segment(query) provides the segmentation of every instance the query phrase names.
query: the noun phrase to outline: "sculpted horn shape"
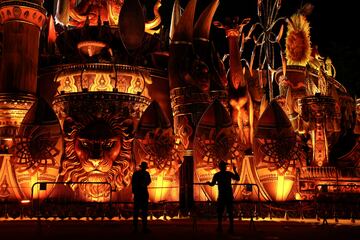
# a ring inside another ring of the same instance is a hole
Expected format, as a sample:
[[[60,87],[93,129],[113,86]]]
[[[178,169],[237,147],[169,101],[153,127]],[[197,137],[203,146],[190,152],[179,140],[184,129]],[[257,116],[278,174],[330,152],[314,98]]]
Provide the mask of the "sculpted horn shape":
[[[219,0],[213,0],[208,6],[202,13],[196,23],[194,29],[194,45],[196,54],[199,56],[200,60],[204,62],[207,65],[209,74],[205,77],[197,79],[197,84],[201,86],[202,85],[201,89],[205,90],[209,90],[209,87],[211,91],[216,90],[223,90],[227,84],[226,73],[224,65],[209,38],[211,25],[213,17],[216,11],[219,4]]]
[[[176,27],[170,47],[169,69],[169,73],[170,89],[178,87],[185,86],[185,81],[191,81],[190,73],[194,55],[192,46],[193,26],[194,17],[196,4],[196,0],[191,0],[187,5],[181,18],[176,26]]]
[[[213,0],[208,6],[201,14],[196,23],[194,29],[194,39],[199,38],[209,40],[210,30],[211,25],[213,17],[219,5],[219,0]]]
[[[173,42],[176,44],[177,41],[192,42],[193,30],[193,25],[194,19],[197,0],[191,0],[187,5],[185,9],[181,18],[176,26],[173,38]]]
[[[175,29],[180,19],[183,12],[183,10],[180,5],[179,0],[175,0],[173,7],[171,21],[169,34],[170,44],[172,40],[174,35]]]
[[[220,63],[217,54],[208,38],[212,19],[218,5],[218,1],[214,1],[204,10],[196,24],[194,30],[193,23],[196,4],[196,0],[193,0],[188,3],[182,16],[176,27],[170,47],[169,70],[170,92],[174,114],[174,126],[176,135],[180,138],[185,149],[193,149],[192,144],[196,126],[211,101],[212,94],[223,91],[225,88],[222,82],[225,77],[224,68]]]

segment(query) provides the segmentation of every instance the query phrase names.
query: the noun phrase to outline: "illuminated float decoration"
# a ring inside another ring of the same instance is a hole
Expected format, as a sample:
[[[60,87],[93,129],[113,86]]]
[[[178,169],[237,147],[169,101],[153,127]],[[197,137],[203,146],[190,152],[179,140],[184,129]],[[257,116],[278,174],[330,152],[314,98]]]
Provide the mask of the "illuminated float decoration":
[[[62,164],[61,178],[65,183],[69,183],[74,194],[82,201],[131,201],[131,188],[129,187],[132,173],[135,169],[137,163],[131,157],[135,130],[143,113],[150,103],[150,95],[147,89],[152,82],[150,75],[153,70],[139,66],[124,64],[113,64],[112,60],[116,51],[122,51],[125,63],[137,58],[143,49],[142,44],[146,45],[145,37],[148,37],[144,31],[144,21],[142,9],[137,1],[127,1],[122,7],[118,23],[119,29],[101,23],[101,16],[98,16],[98,26],[94,26],[89,18],[82,29],[74,29],[68,33],[63,33],[56,39],[61,52],[68,52],[75,48],[79,49],[81,56],[87,59],[88,63],[63,65],[55,76],[55,81],[59,83],[53,105],[61,123],[65,137],[65,152]],[[111,38],[119,35],[123,48],[115,49],[111,44]],[[76,34],[82,35],[82,40],[77,40]],[[106,63],[98,63],[100,59]],[[72,45],[65,43],[72,41]],[[130,29],[129,24],[133,25]]]
[[[139,94],[143,96],[149,97],[148,90],[146,86],[152,82],[147,69],[124,65],[98,64],[78,64],[80,65],[64,66],[59,74],[57,75],[56,80],[59,84],[57,91],[59,93],[73,93],[85,91],[94,92],[102,91],[105,92],[112,92],[116,91],[125,93],[138,95]]]
[[[259,200],[267,200],[282,201],[295,199],[313,199],[318,184],[353,184],[359,173],[353,168],[359,166],[359,114],[355,117],[355,101],[341,84],[335,80],[336,73],[330,59],[321,57],[314,46],[311,50],[309,25],[303,10],[288,19],[278,17],[281,0],[258,1],[258,21],[251,26],[249,18],[241,21],[237,18],[211,23],[220,1],[213,0],[199,15],[195,22],[197,0],[190,0],[183,12],[180,1],[175,1],[169,36],[166,31],[160,31],[161,18],[159,14],[160,1],[156,1],[154,8],[154,19],[148,21],[139,1],[107,1],[71,0],[57,2],[55,23],[50,14],[47,20],[40,1],[5,1],[0,4],[0,20],[3,25],[2,71],[0,83],[0,140],[5,150],[0,155],[0,200],[21,200],[30,198],[30,187],[36,181],[48,181],[46,190],[33,194],[39,197],[69,197],[81,201],[105,202],[110,201],[128,202],[132,200],[130,181],[132,173],[141,161],[147,161],[153,182],[149,189],[151,202],[179,201],[181,206],[191,204],[193,200],[216,200],[217,189],[193,184],[210,180],[216,171],[218,160],[225,160],[236,165],[240,174],[242,187],[234,187],[235,200]],[[211,26],[224,29],[229,45],[229,57],[221,59],[210,37]],[[42,96],[54,109],[56,116],[52,113],[50,122],[38,121],[34,114],[45,102],[36,96]],[[38,34],[43,24],[47,25],[41,33],[40,69],[38,67]],[[244,49],[250,41],[253,46],[251,56],[247,60]],[[288,30],[284,49],[281,45],[286,22]],[[21,27],[26,29],[20,38],[14,30]],[[274,88],[279,85],[279,95],[274,97]],[[254,191],[247,184],[256,184],[258,189]],[[276,63],[282,64],[276,71]],[[347,147],[342,146],[343,142],[349,143]],[[52,135],[43,134],[49,130]]]
[[[196,129],[194,144],[195,176],[195,182],[200,183],[211,181],[214,174],[219,170],[218,165],[220,161],[224,161],[229,162],[230,166],[235,165],[237,169],[241,169],[241,167],[245,145],[241,144],[235,130],[228,112],[218,100],[215,100],[207,109],[200,120]],[[209,186],[201,185],[199,186],[194,186],[194,191],[196,200],[209,201],[213,201],[217,199],[217,190]],[[238,188],[236,185],[234,188],[235,195],[237,195]]]
[[[64,182],[82,182],[78,184],[71,184],[72,189],[79,191],[79,195],[85,200],[100,201],[109,200],[112,189],[122,190],[130,184],[130,179],[134,166],[131,160],[131,144],[133,137],[134,122],[139,120],[142,113],[149,104],[149,100],[145,97],[123,93],[101,92],[91,92],[87,93],[71,93],[58,96],[54,102],[54,108],[62,123],[65,141],[65,155],[62,161],[62,174]],[[111,185],[105,184],[101,185],[98,183],[108,183]]]
[[[243,31],[244,26],[249,23],[250,19],[244,19],[242,23],[238,23],[238,19],[236,18],[226,26],[219,22],[215,22],[215,25],[219,28],[225,29],[227,40],[228,38],[229,52],[229,81],[228,88],[232,119],[234,123],[237,123],[236,129],[242,144],[249,149],[251,148],[253,138],[254,122],[254,111],[252,99],[249,90],[247,80],[244,75],[244,71],[241,60],[241,53],[243,52],[245,37]],[[239,41],[241,41],[241,46],[239,46]]]
[[[102,42],[94,41],[83,41],[78,44],[77,47],[82,53],[87,55],[87,56],[91,57],[95,55],[98,55],[106,46],[106,44]]]
[[[82,27],[87,21],[89,25],[98,25],[100,21],[106,21],[113,26],[118,24],[120,17],[119,16],[123,8],[127,8],[127,5],[132,5],[133,2],[139,2],[137,1],[130,1],[118,0],[103,1],[99,0],[93,1],[80,0],[82,1],[70,0],[59,0],[57,7],[58,11],[56,16],[57,20],[66,25],[78,27]],[[154,18],[146,22],[145,27],[145,31],[152,34],[160,32],[157,28],[161,25],[161,17],[159,13],[159,9],[161,6],[161,1],[159,0],[154,4],[153,9]]]
[[[13,164],[17,181],[25,199],[33,199],[38,198],[43,199],[49,196],[54,187],[59,175],[60,162],[63,150],[63,138],[62,133],[58,119],[53,110],[44,99],[40,98],[33,105],[26,115],[21,124],[18,134],[15,139],[14,154]],[[42,182],[48,183],[46,189],[40,190],[40,186]]]
[[[342,85],[335,80],[335,70],[329,58],[326,59],[319,55],[316,46],[312,49],[310,45],[309,24],[305,16],[298,13],[292,16],[288,21],[288,29],[286,41],[286,52],[287,64],[286,68],[282,67],[276,71],[275,78],[279,86],[280,94],[276,99],[286,113],[292,125],[298,136],[298,142],[305,153],[302,157],[302,166],[298,170],[299,191],[298,195],[303,199],[311,199],[315,196],[307,193],[315,190],[316,185],[321,184],[333,184],[337,182],[337,177],[341,175],[341,168],[337,169],[333,164],[329,162],[329,158],[332,148],[338,144],[343,133],[348,131],[351,127],[353,123],[353,114],[351,109],[353,104],[353,100]],[[311,11],[311,5],[305,5],[305,8]]]
[[[267,193],[270,200],[279,201],[284,201],[291,197],[291,191],[296,180],[296,167],[301,166],[302,152],[300,147],[296,140],[296,136],[289,120],[284,112],[276,101],[272,101],[261,116],[258,123],[255,135],[254,152],[254,156],[257,162],[256,165],[258,176]]]
[[[212,99],[220,99],[227,106],[226,100],[227,96],[225,89],[225,74],[224,67],[216,52],[212,47],[209,38],[210,27],[212,18],[218,5],[218,1],[214,0],[202,13],[194,26],[194,17],[196,5],[196,0],[189,2],[186,7],[182,16],[174,29],[170,44],[169,70],[170,94],[171,104],[174,116],[174,127],[175,133],[179,138],[185,149],[190,153],[193,149],[192,145],[196,126]],[[176,0],[174,7],[179,4]]]
[[[143,114],[137,126],[133,148],[133,153],[138,166],[142,161],[148,162],[150,177],[151,175],[152,182],[149,188],[150,201],[154,202],[165,201],[178,201],[179,191],[179,168],[183,160],[180,146],[174,135],[170,122],[161,109],[158,103],[154,101],[148,107]]]
[[[0,92],[0,140],[2,145],[0,174],[1,186],[0,199],[10,201],[28,199],[31,193],[30,186],[25,184],[24,189],[21,189],[15,175],[14,165],[15,158],[13,150],[15,146],[14,139],[19,131],[20,125],[29,110],[36,101],[37,78],[38,64],[39,34],[46,20],[46,11],[38,2],[16,1],[0,2],[0,19],[2,35],[2,46]],[[21,29],[19,38],[19,31],[13,31],[16,29]],[[31,137],[28,132],[26,137]],[[19,59],[22,59],[20,64]]]

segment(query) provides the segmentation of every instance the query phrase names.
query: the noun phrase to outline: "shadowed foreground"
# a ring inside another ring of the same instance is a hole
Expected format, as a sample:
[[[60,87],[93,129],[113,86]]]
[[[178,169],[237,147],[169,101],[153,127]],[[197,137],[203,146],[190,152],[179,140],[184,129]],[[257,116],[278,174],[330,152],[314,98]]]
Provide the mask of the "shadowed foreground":
[[[173,240],[178,239],[186,240],[193,239],[256,239],[272,240],[292,239],[314,239],[318,240],[323,239],[330,240],[334,239],[352,240],[356,240],[360,239],[360,226],[358,223],[346,224],[336,224],[332,221],[329,221],[329,225],[323,225],[319,222],[308,223],[292,222],[259,221],[255,222],[255,228],[250,229],[249,221],[235,221],[235,234],[227,234],[228,221],[224,224],[224,233],[216,233],[216,220],[201,220],[195,225],[188,219],[164,221],[149,221],[149,227],[152,233],[132,233],[132,221],[79,221],[75,220],[55,221],[41,221],[41,223],[34,221],[0,221],[0,235],[3,239],[7,238],[12,240],[19,239],[75,239],[73,240],[85,239],[89,240],[94,239],[154,239],[158,240],[167,239]]]

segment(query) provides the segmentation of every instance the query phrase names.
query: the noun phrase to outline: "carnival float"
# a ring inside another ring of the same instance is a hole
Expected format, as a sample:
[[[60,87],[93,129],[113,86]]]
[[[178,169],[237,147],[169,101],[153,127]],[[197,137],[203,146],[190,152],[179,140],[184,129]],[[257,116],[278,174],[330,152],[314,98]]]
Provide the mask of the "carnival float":
[[[222,21],[212,20],[221,1],[214,0],[204,9],[197,8],[197,0],[189,0],[184,6],[177,0],[173,4],[170,28],[165,30],[160,12],[163,0],[156,0],[151,9],[137,0],[59,0],[55,1],[53,15],[45,10],[43,1],[21,1],[9,0],[0,2],[1,67],[0,90],[0,136],[1,142],[0,165],[0,202],[41,201],[111,202],[127,203],[132,201],[131,176],[142,160],[148,163],[152,181],[149,190],[151,203],[174,202],[186,207],[194,201],[216,201],[217,190],[201,183],[211,180],[217,169],[219,161],[223,160],[237,167],[241,179],[233,188],[235,201],[281,202],[295,200],[314,200],[320,192],[358,195],[360,174],[360,104],[336,78],[336,72],[329,56],[323,57],[311,43],[310,24],[306,15],[299,11],[290,16],[279,16],[282,0],[258,0],[257,19],[228,18]],[[221,57],[209,31],[214,28],[222,32],[227,41],[228,52]]]

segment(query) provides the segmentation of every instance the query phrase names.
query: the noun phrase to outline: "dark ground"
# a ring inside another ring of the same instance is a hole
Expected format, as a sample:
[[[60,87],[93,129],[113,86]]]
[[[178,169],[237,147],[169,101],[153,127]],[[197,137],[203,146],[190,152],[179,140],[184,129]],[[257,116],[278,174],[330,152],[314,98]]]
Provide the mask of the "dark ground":
[[[120,221],[78,221],[71,220],[59,221],[41,221],[41,225],[36,221],[0,221],[0,239],[8,239],[12,240],[19,239],[27,240],[36,239],[60,239],[73,240],[87,239],[85,240],[98,239],[102,240],[111,239],[154,239],[159,240],[166,239],[174,240],[178,239],[185,240],[195,239],[200,240],[204,239],[208,240],[215,239],[236,239],[243,240],[247,239],[256,240],[282,240],[287,239],[320,240],[324,239],[329,240],[360,240],[360,227],[359,223],[339,224],[329,221],[329,225],[322,225],[321,222],[306,223],[287,221],[278,222],[274,221],[259,221],[255,222],[255,230],[249,228],[249,221],[236,221],[235,230],[234,234],[227,234],[227,221],[224,225],[224,233],[220,234],[216,232],[216,220],[201,220],[194,226],[190,219],[162,221],[158,220],[148,222],[152,233],[132,233],[132,226],[131,221],[126,220]]]

